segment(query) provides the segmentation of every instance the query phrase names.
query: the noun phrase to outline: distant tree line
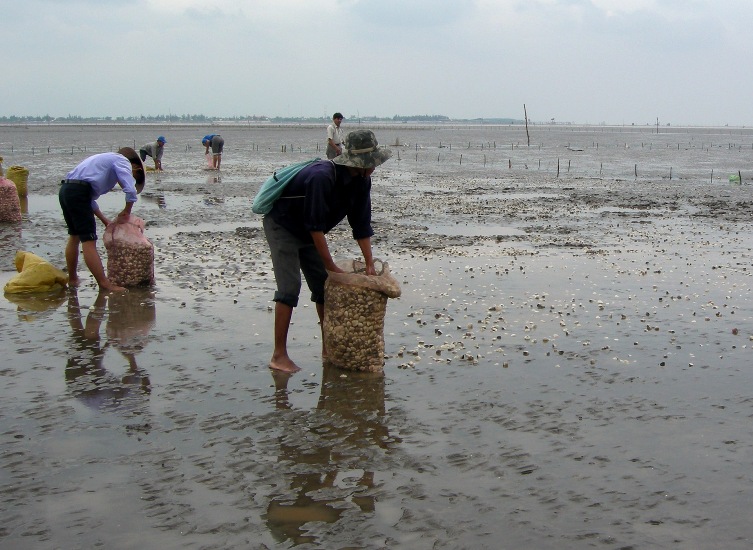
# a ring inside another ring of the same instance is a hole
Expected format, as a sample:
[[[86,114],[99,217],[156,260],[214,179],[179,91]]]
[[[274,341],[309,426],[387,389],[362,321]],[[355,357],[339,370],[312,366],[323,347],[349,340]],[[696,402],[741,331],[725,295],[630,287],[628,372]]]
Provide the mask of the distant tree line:
[[[283,123],[324,123],[330,120],[328,116],[314,117],[273,117],[254,115],[226,117],[207,116],[202,114],[166,115],[149,115],[110,117],[112,116],[96,117],[84,117],[76,115],[70,115],[63,117],[55,117],[47,114],[42,116],[0,116],[0,124],[45,123],[49,124],[60,123],[78,124],[89,123],[128,123],[132,124],[165,123],[189,123],[206,124],[216,122],[260,122]],[[443,115],[395,115],[391,117],[384,117],[351,115],[345,119],[351,122],[409,122],[438,123],[454,121],[459,122],[468,122],[468,119],[452,119]],[[470,120],[475,123],[512,124],[523,123],[524,121],[507,118],[485,118]]]
[[[393,121],[400,122],[445,122],[450,120],[449,117],[442,115],[413,115],[409,116],[399,115],[394,115],[392,118]]]
[[[39,116],[0,116],[0,123],[83,123],[106,122],[141,123],[156,123],[173,122],[178,123],[182,122],[187,123],[205,123],[217,120],[258,121],[264,121],[271,120],[267,116],[217,117],[212,117],[201,114],[185,114],[183,115],[149,115],[110,117],[112,116],[94,117],[85,117],[74,115],[70,115],[63,117],[54,117],[49,115]]]

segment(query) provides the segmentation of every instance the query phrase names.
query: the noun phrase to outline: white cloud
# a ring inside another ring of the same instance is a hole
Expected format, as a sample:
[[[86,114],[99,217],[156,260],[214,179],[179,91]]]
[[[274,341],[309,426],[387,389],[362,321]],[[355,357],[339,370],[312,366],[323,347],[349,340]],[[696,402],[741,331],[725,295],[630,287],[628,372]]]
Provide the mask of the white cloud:
[[[0,115],[39,114],[123,115],[175,113],[297,115],[317,115],[339,110],[351,114],[444,114],[454,117],[518,116],[524,102],[543,119],[581,121],[670,119],[678,122],[753,124],[753,109],[745,95],[753,77],[744,70],[747,22],[753,19],[753,3],[748,0],[399,0],[334,0],[326,3],[307,0],[143,0],[125,3],[119,0],[27,0],[4,3],[4,37],[13,54],[4,58],[4,72],[13,83],[0,88]],[[723,93],[723,102],[708,99]]]

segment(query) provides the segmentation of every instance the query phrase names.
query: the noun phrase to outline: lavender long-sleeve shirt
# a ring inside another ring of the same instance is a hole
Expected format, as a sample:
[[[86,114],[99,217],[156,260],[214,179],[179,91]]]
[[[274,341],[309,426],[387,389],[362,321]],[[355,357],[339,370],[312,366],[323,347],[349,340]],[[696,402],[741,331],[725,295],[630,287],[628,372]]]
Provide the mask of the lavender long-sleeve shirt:
[[[110,191],[119,183],[125,194],[127,203],[137,203],[138,197],[130,161],[122,155],[117,153],[100,153],[87,158],[66,175],[66,179],[87,181],[90,185],[92,192],[92,207],[95,211],[99,209],[96,199]]]

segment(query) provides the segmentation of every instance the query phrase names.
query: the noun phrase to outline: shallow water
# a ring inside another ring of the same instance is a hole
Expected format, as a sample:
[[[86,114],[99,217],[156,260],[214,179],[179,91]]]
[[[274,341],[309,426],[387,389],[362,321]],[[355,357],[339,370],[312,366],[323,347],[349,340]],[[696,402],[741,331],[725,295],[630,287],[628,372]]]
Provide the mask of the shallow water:
[[[667,180],[626,182],[499,170],[488,173],[459,164],[389,162],[375,174],[375,249],[402,284],[402,297],[389,301],[385,320],[386,360],[382,377],[322,368],[316,314],[303,295],[291,329],[290,351],[304,369],[290,378],[270,375],[273,278],[258,217],[250,214],[250,200],[264,174],[282,160],[272,140],[291,142],[320,130],[274,129],[263,154],[233,147],[233,128],[219,181],[206,181],[198,148],[180,153],[181,136],[203,132],[184,129],[169,138],[165,174],[154,174],[134,212],[144,217],[155,248],[157,285],[108,298],[98,295],[89,276],[78,291],[0,302],[1,337],[6,356],[1,368],[0,542],[9,547],[313,548],[359,547],[460,548],[748,548],[753,531],[749,522],[751,431],[752,297],[750,187]],[[12,255],[16,248],[28,249],[61,266],[65,233],[53,194],[67,157],[33,158],[27,214],[20,227],[2,226],[3,284],[12,276]],[[453,154],[474,130],[414,129],[400,140],[453,143]],[[126,130],[80,130],[80,143],[115,143],[152,132],[137,126]],[[341,258],[356,254],[347,229],[332,233],[332,247]],[[59,133],[28,130],[27,142],[56,141]],[[103,209],[118,211],[123,196],[103,196]],[[572,132],[574,144],[604,137]],[[478,189],[491,190],[487,202],[480,202]],[[256,131],[244,143],[263,142]],[[712,133],[704,141],[733,138]],[[652,136],[628,134],[632,142]]]

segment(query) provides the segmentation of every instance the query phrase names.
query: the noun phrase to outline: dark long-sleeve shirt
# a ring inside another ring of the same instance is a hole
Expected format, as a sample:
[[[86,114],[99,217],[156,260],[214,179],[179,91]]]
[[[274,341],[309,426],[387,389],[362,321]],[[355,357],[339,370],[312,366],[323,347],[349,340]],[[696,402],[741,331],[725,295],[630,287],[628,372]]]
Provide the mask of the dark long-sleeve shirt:
[[[374,234],[371,224],[371,178],[351,177],[348,168],[326,160],[316,162],[305,168],[287,185],[280,198],[275,202],[269,215],[279,224],[304,241],[312,242],[310,231],[321,231],[325,234],[347,217],[354,240],[370,237]]]

